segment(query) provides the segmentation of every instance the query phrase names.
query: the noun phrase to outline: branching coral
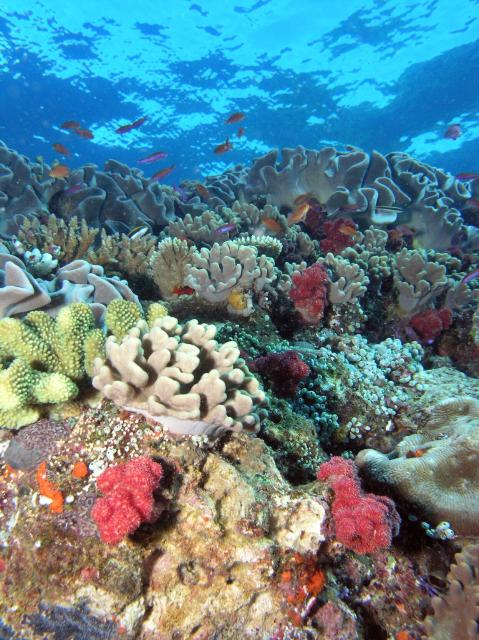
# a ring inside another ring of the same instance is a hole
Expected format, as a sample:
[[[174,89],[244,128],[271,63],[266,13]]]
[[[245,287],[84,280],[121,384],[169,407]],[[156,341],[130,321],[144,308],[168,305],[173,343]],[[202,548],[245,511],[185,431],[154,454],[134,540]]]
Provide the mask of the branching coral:
[[[68,222],[51,214],[45,224],[40,221],[38,217],[34,216],[24,220],[18,231],[18,242],[15,246],[17,253],[21,253],[21,247],[28,249],[36,248],[43,252],[51,253],[63,264],[78,259],[84,258],[92,246],[98,233],[98,229],[90,228],[84,220],[79,221],[77,217],[71,218]]]
[[[369,280],[365,272],[356,264],[350,262],[340,256],[335,256],[329,252],[324,259],[320,259],[319,263],[330,267],[331,273],[328,286],[328,299],[331,304],[342,304],[349,303],[362,296],[366,291]]]
[[[149,264],[155,249],[156,237],[149,234],[129,236],[117,233],[109,235],[102,228],[100,240],[100,246],[96,250],[91,249],[86,256],[89,262],[96,265],[102,265],[107,273],[125,276],[130,280],[136,280],[148,274]]]
[[[167,316],[153,322],[150,328],[144,321],[139,323],[119,342],[113,335],[106,340],[106,359],[98,358],[94,364],[93,385],[107,397],[123,408],[143,414],[163,425],[166,429],[178,434],[213,434],[225,429],[254,431],[258,428],[259,418],[254,412],[254,406],[263,401],[264,395],[257,382],[240,358],[236,343],[232,342],[219,346],[214,339],[216,332],[215,326],[191,321],[184,326],[179,325],[177,319]]]
[[[448,283],[445,266],[427,260],[417,251],[410,251],[404,248],[397,256],[396,267],[394,278],[394,283],[398,293],[398,303],[401,310],[406,314],[411,314],[425,308],[438,296],[446,290]]]
[[[167,300],[175,297],[184,285],[187,269],[194,251],[194,248],[189,247],[187,241],[174,238],[166,238],[159,243],[157,248],[152,255],[150,261],[150,269],[154,282],[158,287],[163,298]]]

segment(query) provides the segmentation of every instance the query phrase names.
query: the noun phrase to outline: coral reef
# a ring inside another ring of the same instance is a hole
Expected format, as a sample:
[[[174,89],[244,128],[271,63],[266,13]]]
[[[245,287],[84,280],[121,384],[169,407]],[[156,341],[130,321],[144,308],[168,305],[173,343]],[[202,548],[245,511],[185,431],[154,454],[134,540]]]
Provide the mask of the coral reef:
[[[0,352],[2,368],[0,372],[0,426],[8,428],[16,428],[33,422],[39,418],[42,410],[38,405],[46,405],[64,403],[76,397],[80,391],[78,385],[85,377],[90,365],[88,361],[88,352],[85,345],[96,335],[94,316],[89,306],[80,302],[61,309],[55,319],[41,311],[30,312],[23,321],[12,318],[0,319]]]
[[[288,350],[278,353],[270,353],[266,356],[262,356],[254,360],[250,365],[251,371],[259,373],[268,378],[272,383],[274,391],[283,397],[291,397],[295,396],[299,382],[305,378],[310,374],[310,367],[303,361],[298,352],[292,350]]]
[[[252,294],[261,292],[265,285],[272,282],[274,278],[273,269],[274,261],[264,255],[258,256],[257,248],[232,241],[228,241],[220,245],[215,243],[210,250],[205,248],[191,254],[191,264],[187,265],[184,283],[195,291],[200,297],[211,303],[228,303],[228,310],[234,314],[246,316],[252,312],[251,298]],[[243,293],[245,297],[244,303],[234,301],[236,293]]]
[[[477,638],[477,589],[479,382],[479,235],[471,202],[479,195],[478,179],[460,180],[404,153],[369,153],[353,147],[272,151],[248,166],[238,165],[203,181],[187,180],[172,188],[144,178],[142,172],[110,159],[102,170],[87,163],[64,178],[50,177],[50,167],[0,145],[0,205],[2,212],[0,256],[0,636],[8,638],[121,638],[149,640],[239,638],[259,640]]]
[[[328,303],[327,298],[327,293],[328,273],[326,269],[323,265],[317,263],[309,267],[298,273],[294,273],[292,277],[292,285],[288,295],[294,303],[296,309],[300,314],[304,322],[308,324],[317,324],[323,317],[325,308]]]

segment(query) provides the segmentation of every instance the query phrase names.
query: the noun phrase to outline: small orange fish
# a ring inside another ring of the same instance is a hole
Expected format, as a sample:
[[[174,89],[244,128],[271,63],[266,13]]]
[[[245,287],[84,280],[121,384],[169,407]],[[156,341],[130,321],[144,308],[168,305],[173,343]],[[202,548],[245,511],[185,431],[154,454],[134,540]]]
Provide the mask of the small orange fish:
[[[187,286],[181,287],[178,286],[173,289],[172,293],[179,296],[184,295],[191,295],[195,293],[195,290],[190,287]]]
[[[60,128],[71,130],[69,129],[78,129],[80,126],[80,122],[76,121],[64,121],[60,126]]]
[[[261,220],[262,224],[267,227],[270,231],[276,234],[279,234],[283,232],[283,229],[279,222],[269,217],[265,216],[263,216]]]
[[[151,176],[150,180],[152,181],[155,180],[159,180],[164,177],[170,174],[176,167],[174,164],[170,166],[160,170]]]
[[[210,192],[208,190],[203,184],[198,182],[195,186],[197,192],[203,199],[208,200],[211,196]]]
[[[227,138],[225,142],[215,147],[214,152],[216,154],[222,154],[229,151],[229,150],[233,149],[233,145],[231,143],[228,138]]]
[[[62,144],[60,143],[53,143],[52,146],[54,150],[63,155],[67,156],[71,155],[69,149]]]
[[[310,208],[309,202],[304,202],[296,207],[294,211],[288,215],[288,225],[290,226],[299,222],[303,221]]]
[[[245,113],[241,112],[236,112],[232,114],[225,120],[226,125],[227,124],[233,124],[242,121],[245,117]]]
[[[70,172],[69,168],[65,165],[61,164],[57,164],[51,168],[50,173],[49,171],[49,176],[56,179],[59,178],[63,179],[67,177],[69,177],[68,176]]]
[[[88,129],[77,128],[73,130],[76,134],[86,139],[93,139],[94,137],[93,133]]]
[[[237,132],[237,137],[240,138],[245,135],[245,129],[243,127],[239,127],[238,131]]]
[[[338,230],[341,234],[346,235],[352,237],[356,236],[357,232],[357,230],[354,225],[353,223],[349,224],[343,223],[338,229]]]

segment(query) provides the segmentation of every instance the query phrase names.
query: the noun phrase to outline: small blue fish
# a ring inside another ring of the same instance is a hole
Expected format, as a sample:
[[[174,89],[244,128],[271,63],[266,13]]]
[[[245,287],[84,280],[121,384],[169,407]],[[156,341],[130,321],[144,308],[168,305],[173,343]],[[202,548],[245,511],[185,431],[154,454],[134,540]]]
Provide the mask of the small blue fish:
[[[238,231],[237,230],[237,226],[233,223],[227,223],[223,225],[222,225],[216,229],[215,228],[215,233],[222,234],[234,232]]]

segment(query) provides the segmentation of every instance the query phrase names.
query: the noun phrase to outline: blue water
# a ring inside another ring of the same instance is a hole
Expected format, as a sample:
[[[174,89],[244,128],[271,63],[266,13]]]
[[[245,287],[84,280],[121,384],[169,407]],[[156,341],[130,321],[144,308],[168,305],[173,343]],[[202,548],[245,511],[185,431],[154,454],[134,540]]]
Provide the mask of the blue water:
[[[96,0],[77,2],[5,0],[0,7],[0,137],[7,145],[33,158],[41,154],[49,164],[57,156],[50,144],[60,142],[73,152],[68,162],[72,168],[91,161],[101,166],[108,157],[135,165],[138,158],[158,149],[169,153],[164,166],[175,163],[177,169],[163,181],[172,183],[188,178],[199,179],[238,163],[248,163],[272,147],[304,145],[311,148],[348,144],[383,152],[401,150],[454,173],[479,170],[479,0],[437,0],[421,1],[345,0],[334,4],[321,0],[175,0],[169,3],[123,0],[101,3]],[[88,141],[58,128],[64,120],[78,120],[95,135]],[[235,137],[239,125],[226,125],[224,119],[232,112],[245,111],[245,137]],[[149,117],[141,128],[120,136],[114,129],[143,116]],[[460,123],[464,134],[455,141],[442,137],[448,124]],[[218,157],[212,150],[230,135],[234,150]]]

